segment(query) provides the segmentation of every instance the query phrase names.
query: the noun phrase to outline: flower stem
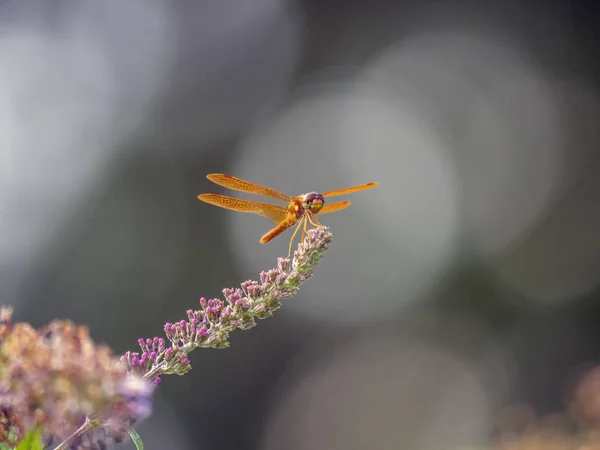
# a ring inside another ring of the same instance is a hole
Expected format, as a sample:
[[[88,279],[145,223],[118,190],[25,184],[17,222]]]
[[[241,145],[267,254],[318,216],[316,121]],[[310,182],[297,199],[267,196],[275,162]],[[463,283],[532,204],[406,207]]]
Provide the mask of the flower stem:
[[[101,424],[97,419],[91,418],[86,417],[85,422],[74,432],[53,450],[64,450],[68,448],[69,442],[76,438],[83,436],[86,433],[100,426]]]

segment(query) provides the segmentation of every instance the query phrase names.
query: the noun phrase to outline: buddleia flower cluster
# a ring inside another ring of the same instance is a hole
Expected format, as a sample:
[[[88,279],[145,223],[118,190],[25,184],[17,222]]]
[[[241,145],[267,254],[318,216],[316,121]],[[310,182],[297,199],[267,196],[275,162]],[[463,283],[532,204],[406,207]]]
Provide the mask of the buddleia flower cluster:
[[[543,415],[538,415],[530,405],[519,405],[507,408],[502,414],[497,427],[495,441],[489,450],[600,450],[600,367],[593,367],[583,373],[569,391],[573,390],[567,398],[568,402],[566,411]]]
[[[11,321],[12,309],[3,307],[0,311],[0,442],[11,446],[16,444],[31,430],[39,428],[46,444],[59,443],[65,440],[92,416],[98,432],[70,441],[70,448],[99,448],[110,439],[120,442],[126,435],[126,429],[130,419],[145,419],[151,412],[151,384],[142,378],[128,372],[118,357],[106,346],[97,344],[92,340],[86,327],[77,325],[67,320],[57,320],[38,330],[26,323]],[[97,442],[89,441],[100,435]]]
[[[229,334],[236,329],[247,330],[255,326],[257,319],[264,319],[271,316],[281,305],[281,301],[293,297],[303,283],[311,277],[313,269],[329,246],[332,240],[332,233],[325,227],[318,227],[307,231],[305,239],[298,247],[291,262],[286,258],[279,258],[276,268],[260,273],[260,281],[245,281],[237,288],[227,288],[223,290],[223,300],[216,298],[211,299],[201,298],[199,310],[187,310],[187,319],[165,324],[164,329],[166,339],[162,337],[139,339],[140,352],[127,352],[122,358],[130,372],[151,379],[154,385],[161,381],[160,375],[171,374],[183,375],[191,369],[191,364],[187,354],[197,348],[227,348],[229,344]]]
[[[256,320],[270,317],[281,305],[281,301],[293,297],[301,285],[312,276],[312,271],[331,243],[332,235],[326,227],[318,227],[308,231],[304,240],[295,252],[293,260],[280,258],[276,268],[260,273],[260,281],[246,281],[237,288],[223,289],[224,299],[200,299],[199,309],[187,311],[187,319],[164,325],[165,336],[138,340],[141,351],[125,353],[121,358],[114,356],[108,347],[94,343],[86,327],[76,325],[69,321],[55,321],[38,330],[26,323],[12,323],[10,308],[0,308],[0,449],[11,448],[33,430],[41,430],[46,445],[58,443],[55,450],[72,449],[104,450],[108,441],[121,442],[133,424],[150,416],[152,392],[161,380],[160,375],[173,374],[183,375],[192,368],[187,354],[197,348],[227,348],[229,335],[235,329],[248,330],[256,325]]]

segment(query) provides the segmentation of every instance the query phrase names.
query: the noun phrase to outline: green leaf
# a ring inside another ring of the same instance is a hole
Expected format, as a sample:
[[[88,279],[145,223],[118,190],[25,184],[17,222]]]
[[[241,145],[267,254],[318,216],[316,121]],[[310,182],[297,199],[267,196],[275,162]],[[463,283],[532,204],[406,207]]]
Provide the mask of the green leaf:
[[[135,445],[137,450],[143,450],[144,448],[142,440],[138,433],[131,427],[128,427],[128,432],[131,438]]]
[[[13,450],[13,447],[11,447],[6,443],[2,442],[1,444],[0,442],[0,450]]]
[[[25,435],[25,437],[20,441],[15,450],[44,450],[45,447],[43,442],[40,428],[36,428]]]

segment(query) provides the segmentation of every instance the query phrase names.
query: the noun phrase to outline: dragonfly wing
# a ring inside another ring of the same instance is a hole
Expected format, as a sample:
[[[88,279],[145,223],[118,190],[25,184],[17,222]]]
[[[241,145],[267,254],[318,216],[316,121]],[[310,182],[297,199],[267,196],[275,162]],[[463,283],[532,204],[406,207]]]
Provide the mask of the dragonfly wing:
[[[340,202],[329,204],[324,205],[322,209],[318,212],[319,215],[333,212],[337,211],[342,210],[350,206],[352,204],[348,201],[343,201],[341,202]]]
[[[374,183],[369,183],[348,188],[337,190],[331,191],[326,193],[322,193],[323,197],[329,197],[342,195],[373,188],[380,184],[376,182],[372,182]]]
[[[216,194],[202,194],[198,196],[201,201],[227,209],[243,212],[253,213],[264,217],[277,224],[281,223],[287,216],[287,209],[281,206],[243,200]]]
[[[259,185],[225,174],[210,174],[206,177],[214,183],[232,190],[256,194],[287,202],[289,203],[293,198],[278,191]]]

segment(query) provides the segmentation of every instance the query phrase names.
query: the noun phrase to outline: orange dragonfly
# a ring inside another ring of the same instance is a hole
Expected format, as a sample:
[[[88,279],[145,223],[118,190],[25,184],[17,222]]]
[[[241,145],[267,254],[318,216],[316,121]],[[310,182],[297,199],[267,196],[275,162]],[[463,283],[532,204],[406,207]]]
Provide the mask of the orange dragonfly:
[[[299,223],[291,238],[288,254],[289,258],[293,241],[301,225],[303,225],[303,238],[309,221],[313,226],[321,225],[316,215],[342,210],[350,206],[350,201],[342,201],[325,205],[325,198],[347,194],[376,187],[380,183],[374,182],[343,189],[322,193],[312,192],[292,197],[270,188],[262,186],[225,174],[210,174],[206,177],[215,184],[234,190],[270,197],[287,203],[287,207],[251,201],[247,201],[218,194],[202,194],[197,197],[207,203],[227,209],[256,214],[266,218],[277,225],[260,239],[260,243],[265,244],[269,242],[289,228]]]

